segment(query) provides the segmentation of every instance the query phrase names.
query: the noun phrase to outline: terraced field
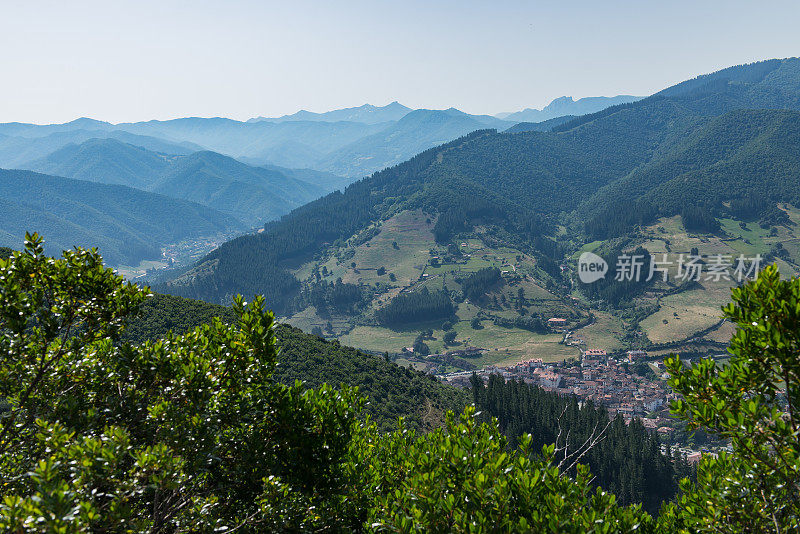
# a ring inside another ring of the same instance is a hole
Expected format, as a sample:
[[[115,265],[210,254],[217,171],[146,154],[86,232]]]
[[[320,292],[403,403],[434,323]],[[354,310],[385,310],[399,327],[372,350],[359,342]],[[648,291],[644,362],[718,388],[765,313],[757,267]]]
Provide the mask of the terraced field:
[[[365,241],[355,236],[344,246],[315,262],[309,262],[295,271],[295,276],[302,280],[310,280],[316,271],[322,273],[322,278],[332,282],[341,277],[343,282],[379,289],[368,310],[360,317],[334,316],[320,316],[312,306],[285,320],[307,331],[317,327],[322,328],[326,335],[332,335],[324,328],[329,325],[342,343],[373,351],[397,353],[411,346],[421,331],[433,330],[433,339],[425,341],[434,353],[466,346],[476,346],[489,351],[479,362],[512,361],[534,357],[556,360],[578,355],[577,348],[561,346],[562,334],[542,336],[520,328],[496,326],[490,319],[483,320],[481,329],[472,329],[471,320],[480,313],[511,319],[519,315],[516,309],[521,288],[528,313],[551,317],[579,318],[586,315],[569,299],[564,300],[547,291],[535,278],[536,260],[516,249],[504,246],[489,247],[478,236],[457,242],[462,255],[456,262],[442,263],[448,249],[436,244],[432,231],[435,222],[420,211],[405,211],[375,225]],[[496,267],[503,272],[504,282],[482,299],[480,307],[467,301],[458,303],[453,329],[457,336],[454,346],[444,347],[442,321],[414,324],[392,329],[376,325],[370,315],[372,311],[385,305],[401,292],[415,291],[425,287],[431,290],[447,289],[455,294],[460,292],[459,278],[486,267]]]

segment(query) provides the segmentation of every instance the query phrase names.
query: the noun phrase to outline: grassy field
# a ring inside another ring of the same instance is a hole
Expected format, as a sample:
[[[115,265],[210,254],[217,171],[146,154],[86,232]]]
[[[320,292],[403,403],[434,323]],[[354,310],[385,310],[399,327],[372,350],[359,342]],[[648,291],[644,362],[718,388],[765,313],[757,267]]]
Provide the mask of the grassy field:
[[[166,262],[152,260],[143,260],[136,266],[120,266],[115,269],[119,274],[127,279],[131,279],[145,274],[150,269],[162,269],[168,266]]]
[[[573,254],[573,260],[577,261],[580,255],[585,252],[592,252],[596,250],[599,246],[603,244],[603,240],[597,240],[589,243],[584,244],[580,249]]]
[[[667,296],[660,300],[661,309],[640,322],[640,326],[652,342],[661,343],[685,339],[696,333],[713,325],[721,320],[721,312],[720,307],[723,299],[719,291],[698,289]]]
[[[439,325],[431,323],[421,323],[403,330],[399,330],[376,326],[356,326],[348,334],[338,337],[341,343],[373,351],[399,353],[403,348],[412,346],[415,339],[420,332],[429,328],[433,330],[433,339],[424,340],[433,354],[470,346],[478,347],[489,351],[484,357],[471,360],[478,365],[488,365],[500,360],[511,360],[518,361],[536,357],[540,357],[553,362],[580,355],[578,349],[560,344],[562,334],[552,334],[540,335],[521,329],[496,326],[490,321],[483,321],[481,329],[473,329],[468,321],[464,320],[454,324],[453,329],[457,334],[455,345],[446,347],[442,341],[444,332]]]
[[[503,366],[509,366],[531,358],[542,358],[545,363],[553,363],[563,361],[568,358],[575,358],[579,357],[579,352],[572,348],[554,343],[542,343],[538,346],[528,347],[520,349],[500,349],[487,352],[480,357],[467,360],[480,367],[485,367],[490,365]]]
[[[718,235],[698,235],[686,231],[679,216],[661,219],[656,223],[644,229],[643,234],[646,239],[644,245],[651,253],[669,252],[673,254],[687,253],[696,246],[702,256],[710,256],[718,254],[729,255],[735,258],[741,254],[748,258],[757,254],[766,255],[776,243],[781,243],[789,252],[795,270],[800,257],[800,237],[795,232],[795,227],[777,226],[774,235],[771,229],[761,228],[756,221],[744,222],[728,218],[719,219],[722,232]],[[800,225],[800,210],[789,206],[781,206],[795,225]]]
[[[679,216],[662,219],[643,230],[643,246],[655,254],[669,253],[668,259],[676,263],[678,254],[688,254],[693,247],[707,260],[718,254],[726,256],[732,262],[741,255],[749,258],[759,254],[765,256],[776,243],[781,243],[791,256],[789,262],[780,259],[775,262],[784,276],[797,275],[800,256],[800,239],[795,235],[795,227],[778,226],[775,230],[761,228],[757,222],[742,222],[728,218],[719,219],[722,230],[719,235],[699,235],[686,231]],[[658,300],[661,306],[660,310],[641,321],[640,325],[651,341],[658,343],[684,339],[715,324],[721,316],[721,307],[730,301],[730,289],[735,282],[723,279],[719,281],[707,280],[704,274],[701,280],[703,288],[665,297]],[[705,337],[714,341],[726,342],[730,337],[731,327],[723,327]],[[800,210],[787,206],[781,206],[795,224],[800,223]],[[675,283],[678,265],[673,264],[669,270],[669,278]]]
[[[599,311],[593,311],[595,318],[595,322],[588,326],[575,331],[573,337],[579,338],[584,340],[584,348],[591,349],[600,349],[608,351],[612,351],[624,348],[624,345],[620,339],[623,329],[623,323],[620,318],[607,312]]]
[[[340,334],[346,332],[352,328],[352,324],[350,318],[345,316],[340,316],[320,317],[314,307],[309,307],[288,318],[282,318],[280,319],[306,332],[312,332],[315,327],[322,328],[325,334],[331,334],[325,330],[329,322],[334,334]]]

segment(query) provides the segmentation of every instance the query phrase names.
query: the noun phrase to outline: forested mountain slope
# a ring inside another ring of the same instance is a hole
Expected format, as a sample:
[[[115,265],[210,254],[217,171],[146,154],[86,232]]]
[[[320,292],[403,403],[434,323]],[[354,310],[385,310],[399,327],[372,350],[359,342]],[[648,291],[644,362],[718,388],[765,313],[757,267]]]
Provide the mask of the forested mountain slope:
[[[201,205],[117,185],[108,185],[40,174],[28,171],[0,170],[0,243],[16,248],[20,247],[26,231],[36,231],[47,237],[46,247],[49,252],[56,254],[73,246],[98,247],[109,264],[135,264],[145,258],[160,258],[162,245],[190,238],[232,232],[243,228],[236,219]]]
[[[294,208],[319,197],[331,190],[338,180],[328,174],[310,170],[298,171],[276,167],[264,168],[251,166],[214,152],[202,151],[186,155],[174,155],[155,152],[112,139],[91,139],[79,145],[71,144],[41,159],[28,163],[23,167],[49,174],[98,182],[124,185],[202,204],[232,216],[250,226],[276,218]],[[303,178],[322,182],[318,184],[306,182]]]
[[[472,379],[472,392],[474,404],[488,416],[497,418],[501,429],[514,444],[523,433],[530,433],[533,437],[534,451],[561,438],[567,442],[569,450],[577,450],[599,428],[606,428],[605,438],[588,451],[582,460],[596,477],[595,484],[613,492],[624,504],[641,503],[648,512],[656,514],[663,501],[672,499],[678,491],[678,480],[690,474],[687,463],[662,452],[657,434],[644,428],[640,420],[633,420],[627,427],[621,415],[611,421],[606,410],[592,403],[580,404],[576,398],[565,398],[531,385],[511,380],[507,381],[497,375],[492,375],[486,385],[479,379]]]
[[[588,225],[596,237],[606,237],[620,234],[636,223],[647,222],[658,216],[670,216],[692,207],[705,209],[714,214],[725,210],[730,203],[757,199],[757,212],[746,214],[758,218],[760,212],[774,206],[776,202],[800,203],[800,112],[777,110],[736,110],[714,119],[669,150],[596,194],[585,203],[585,211],[594,214]]]
[[[547,245],[536,237],[551,235],[558,215],[574,212],[579,219],[586,220],[592,215],[581,206],[592,195],[648,163],[672,153],[717,116],[745,107],[800,107],[800,82],[793,86],[791,82],[800,76],[800,61],[791,59],[744,66],[712,77],[711,82],[621,105],[563,124],[552,131],[509,134],[481,131],[422,153],[408,161],[349,186],[343,194],[335,193],[298,209],[257,236],[246,236],[224,245],[199,262],[196,268],[163,286],[166,291],[211,300],[226,300],[238,292],[249,294],[264,292],[277,311],[284,310],[298,289],[297,281],[286,267],[299,264],[338,239],[348,239],[370,223],[404,208],[420,208],[437,217],[436,239],[447,242],[454,233],[468,229],[477,221],[494,223],[535,248]],[[793,167],[793,153],[782,144],[761,143],[763,159],[788,169]],[[760,175],[743,165],[738,183],[746,188],[736,194],[755,192]],[[735,144],[740,135],[738,128],[711,126],[720,145]],[[764,136],[773,127],[771,121],[756,121],[750,126]],[[699,153],[692,162],[702,168],[703,160]],[[747,115],[735,114],[730,118],[747,121]]]

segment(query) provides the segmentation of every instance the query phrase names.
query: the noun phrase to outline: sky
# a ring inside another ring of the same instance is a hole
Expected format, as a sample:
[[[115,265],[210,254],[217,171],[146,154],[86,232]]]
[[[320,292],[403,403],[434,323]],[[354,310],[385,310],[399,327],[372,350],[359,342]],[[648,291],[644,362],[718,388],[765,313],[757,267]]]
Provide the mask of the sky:
[[[398,0],[287,2],[233,0],[210,2],[199,0],[74,1],[0,0],[0,122],[59,123],[86,116],[112,123],[191,116],[222,116],[242,120],[256,116],[278,116],[302,109],[318,112],[364,104],[384,105],[396,100],[412,108],[442,109],[454,107],[470,113],[487,114],[542,107],[558,96],[609,96],[619,94],[647,95],[679,81],[733,65],[770,58],[800,56],[800,4],[797,0],[727,1],[682,0],[506,1]]]

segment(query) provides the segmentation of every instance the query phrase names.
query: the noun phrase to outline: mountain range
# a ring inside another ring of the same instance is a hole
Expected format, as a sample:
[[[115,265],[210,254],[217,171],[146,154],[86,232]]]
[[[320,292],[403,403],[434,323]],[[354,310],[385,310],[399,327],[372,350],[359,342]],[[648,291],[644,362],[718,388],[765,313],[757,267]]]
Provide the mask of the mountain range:
[[[305,121],[336,122],[342,121],[349,122],[356,122],[368,124],[377,124],[399,120],[412,110],[396,101],[384,106],[375,106],[367,104],[357,107],[344,108],[321,113],[310,112],[305,110],[301,110],[293,114],[274,118],[260,117],[250,119],[246,122],[259,122],[263,121],[270,122]]]
[[[619,95],[612,97],[588,97],[575,100],[571,97],[565,96],[555,99],[542,109],[527,108],[522,111],[496,114],[496,117],[510,122],[541,122],[568,115],[578,116],[597,112],[612,106],[633,102],[642,98],[630,95]]]
[[[34,162],[69,144],[80,144],[90,139],[114,139],[158,153],[182,155],[205,150],[217,152],[255,166],[278,166],[288,168],[312,169],[339,175],[351,181],[405,160],[419,152],[481,128],[507,129],[519,121],[483,115],[470,115],[452,108],[445,110],[410,109],[396,102],[380,107],[366,105],[320,113],[304,111],[275,118],[259,117],[243,122],[222,118],[203,118],[191,117],[171,120],[113,124],[84,117],[64,124],[42,125],[15,123],[0,124],[0,168],[31,168]],[[569,106],[550,104],[548,113],[561,109],[568,110],[564,114],[577,114],[615,103],[620,99],[591,99],[592,105]]]

